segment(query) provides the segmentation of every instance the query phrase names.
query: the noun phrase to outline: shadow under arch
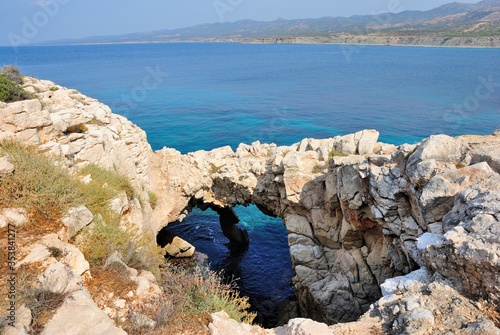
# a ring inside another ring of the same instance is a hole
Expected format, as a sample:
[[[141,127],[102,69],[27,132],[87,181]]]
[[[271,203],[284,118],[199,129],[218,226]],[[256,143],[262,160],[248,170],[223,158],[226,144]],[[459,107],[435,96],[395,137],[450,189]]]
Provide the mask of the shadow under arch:
[[[181,222],[173,222],[163,229],[159,234],[166,232],[178,236],[192,244],[196,247],[197,252],[207,255],[210,269],[214,271],[219,271],[226,282],[236,284],[241,294],[249,297],[252,308],[258,314],[255,322],[267,327],[273,327],[287,322],[290,314],[297,318],[298,310],[292,278],[295,274],[290,258],[286,228],[281,220],[262,212],[256,205],[251,204],[246,206],[222,207],[192,199],[189,204],[188,210],[190,214]]]

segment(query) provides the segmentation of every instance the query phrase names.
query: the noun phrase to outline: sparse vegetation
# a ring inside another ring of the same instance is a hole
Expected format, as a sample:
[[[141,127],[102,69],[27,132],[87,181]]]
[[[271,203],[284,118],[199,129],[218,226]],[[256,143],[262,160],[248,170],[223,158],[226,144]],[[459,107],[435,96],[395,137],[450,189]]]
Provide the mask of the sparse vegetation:
[[[95,266],[102,266],[107,258],[114,250],[118,251],[126,264],[136,268],[149,270],[158,276],[160,263],[164,260],[153,238],[147,234],[142,234],[131,224],[122,224],[120,215],[109,208],[110,201],[124,191],[129,199],[135,196],[134,188],[127,178],[113,171],[104,169],[94,164],[90,164],[80,171],[81,175],[90,175],[92,180],[82,188],[86,205],[96,218],[94,227],[85,229],[81,234],[79,245],[88,261]]]
[[[19,68],[17,66],[13,65],[6,65],[0,71],[0,75],[6,78],[19,85],[23,85],[23,76],[20,72]]]
[[[312,170],[313,173],[322,173],[326,172],[327,167],[326,164],[318,164],[314,166]]]
[[[148,195],[150,204],[154,210],[158,202],[158,198],[156,194],[153,192],[152,191],[148,191]]]
[[[163,276],[163,286],[167,295],[171,296],[176,305],[173,309],[177,314],[171,316],[171,322],[175,322],[175,318],[190,317],[195,319],[198,317],[222,310],[226,311],[230,317],[240,322],[252,323],[256,315],[248,311],[249,305],[247,297],[241,297],[236,290],[231,284],[223,284],[221,278],[214,272],[208,270],[202,271],[199,267],[191,268],[185,268],[169,264]]]
[[[74,125],[70,126],[66,129],[65,134],[76,133],[84,133],[88,131],[88,127],[84,124],[82,123],[81,123]]]
[[[36,148],[25,146],[13,141],[0,141],[0,148],[16,168],[13,173],[0,177],[0,208],[25,208],[30,216],[49,222],[57,221],[62,214],[72,206],[79,204],[83,201],[83,195],[81,185],[68,171],[54,165],[54,161],[41,154]]]
[[[349,155],[342,152],[338,151],[334,149],[332,149],[329,153],[328,158],[330,159],[334,157],[345,157]]]
[[[42,333],[44,327],[48,320],[50,320],[57,310],[63,303],[68,293],[62,293],[52,292],[42,288],[38,285],[37,276],[37,269],[29,266],[22,266],[18,272],[18,279],[17,281],[19,296],[17,297],[19,305],[24,304],[31,312],[32,321],[30,334],[37,335]]]
[[[219,172],[224,165],[220,166],[216,166],[216,165],[212,163],[208,163],[210,164],[210,172],[211,174],[215,174]]]

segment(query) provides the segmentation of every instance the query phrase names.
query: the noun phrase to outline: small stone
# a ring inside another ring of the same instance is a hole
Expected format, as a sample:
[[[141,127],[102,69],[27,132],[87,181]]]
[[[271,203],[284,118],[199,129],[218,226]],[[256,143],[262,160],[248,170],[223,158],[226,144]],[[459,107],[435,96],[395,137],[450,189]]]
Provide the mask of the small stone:
[[[7,157],[3,156],[5,157],[0,157],[0,175],[4,174],[9,174],[13,172],[15,168],[14,165],[9,162]]]
[[[114,301],[114,305],[116,308],[120,308],[121,309],[125,308],[126,304],[126,300],[122,299],[118,299]]]

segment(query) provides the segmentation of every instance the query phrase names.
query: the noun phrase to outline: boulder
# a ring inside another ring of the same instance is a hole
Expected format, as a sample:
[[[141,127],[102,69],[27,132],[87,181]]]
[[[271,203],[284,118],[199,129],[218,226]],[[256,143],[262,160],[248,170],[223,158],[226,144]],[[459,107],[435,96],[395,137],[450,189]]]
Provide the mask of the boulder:
[[[70,208],[66,214],[61,220],[63,224],[67,227],[68,233],[69,238],[73,237],[84,227],[89,225],[93,221],[94,217],[92,213],[88,209],[88,208],[83,205],[71,208]]]

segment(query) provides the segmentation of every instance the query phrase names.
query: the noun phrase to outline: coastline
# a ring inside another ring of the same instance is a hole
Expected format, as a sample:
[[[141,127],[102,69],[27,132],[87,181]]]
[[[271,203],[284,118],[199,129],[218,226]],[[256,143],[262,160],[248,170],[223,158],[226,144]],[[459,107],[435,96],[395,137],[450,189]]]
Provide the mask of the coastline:
[[[70,46],[103,45],[154,44],[181,43],[217,43],[250,44],[262,45],[269,44],[286,44],[309,45],[343,45],[366,46],[389,46],[422,47],[459,48],[482,49],[496,49],[500,48],[500,36],[472,37],[442,37],[416,36],[368,35],[349,35],[316,36],[288,36],[284,37],[276,36],[257,38],[211,38],[189,39],[167,40],[129,41],[114,41],[100,42],[53,44],[30,44],[25,46],[31,47],[36,46]]]

